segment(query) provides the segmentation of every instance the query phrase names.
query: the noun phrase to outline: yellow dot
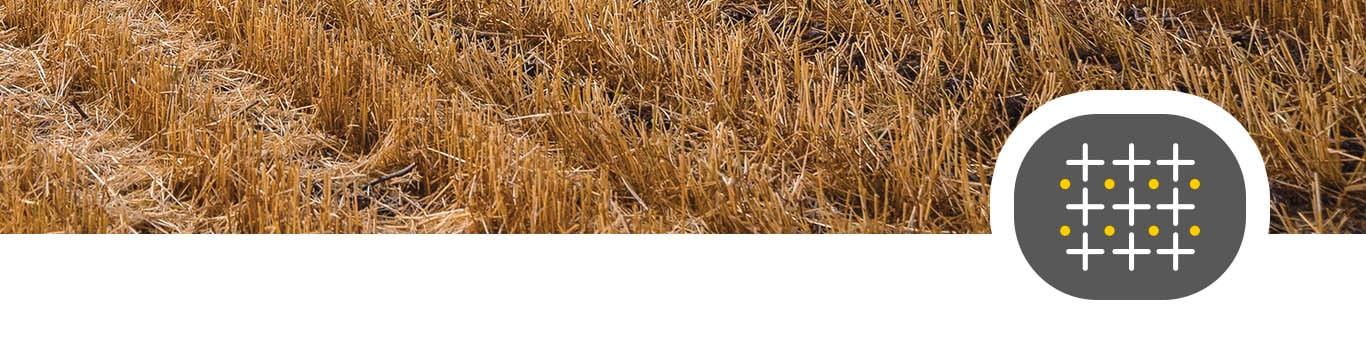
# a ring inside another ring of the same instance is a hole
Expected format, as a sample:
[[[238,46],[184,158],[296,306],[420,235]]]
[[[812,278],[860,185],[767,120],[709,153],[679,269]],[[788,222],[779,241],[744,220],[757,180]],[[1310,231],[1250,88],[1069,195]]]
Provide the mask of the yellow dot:
[[[1104,187],[1108,190],[1110,190],[1114,188],[1115,184],[1114,180],[1112,179],[1107,178],[1104,182]]]
[[[1197,225],[1193,225],[1190,227],[1190,231],[1189,231],[1191,236],[1199,236],[1199,235],[1201,231],[1200,227]]]
[[[1148,187],[1151,189],[1155,190],[1155,189],[1159,188],[1160,183],[1157,179],[1153,178],[1148,181]]]
[[[1066,190],[1070,188],[1071,184],[1070,180],[1066,178],[1062,178],[1060,182],[1060,188],[1064,190]]]
[[[1070,235],[1071,230],[1069,226],[1065,225],[1064,225],[1059,229],[1060,235],[1065,237]]]
[[[1189,187],[1193,190],[1198,190],[1201,185],[1200,180],[1198,179],[1192,178],[1189,183]]]
[[[1153,225],[1148,228],[1148,234],[1151,236],[1157,236],[1160,230],[1159,229],[1156,225]]]
[[[1107,237],[1112,236],[1113,236],[1115,232],[1115,228],[1111,225],[1107,225],[1104,229],[1104,232]]]

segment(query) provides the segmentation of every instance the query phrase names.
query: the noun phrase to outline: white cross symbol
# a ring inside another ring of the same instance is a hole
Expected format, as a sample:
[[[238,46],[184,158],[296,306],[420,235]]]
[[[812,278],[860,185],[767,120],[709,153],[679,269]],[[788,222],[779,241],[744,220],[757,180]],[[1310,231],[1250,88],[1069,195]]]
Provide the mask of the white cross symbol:
[[[1158,249],[1156,254],[1163,255],[1172,255],[1172,271],[1179,271],[1179,255],[1191,255],[1195,253],[1195,249],[1183,249],[1179,248],[1178,233],[1174,232],[1172,234],[1172,247],[1169,249]]]
[[[1134,271],[1134,255],[1147,255],[1151,254],[1151,249],[1134,249],[1134,232],[1129,233],[1128,249],[1113,249],[1111,253],[1118,255],[1122,254],[1128,256],[1128,271]]]
[[[1128,220],[1129,226],[1134,226],[1134,210],[1148,210],[1152,207],[1148,204],[1135,204],[1134,197],[1134,188],[1130,187],[1128,193],[1129,202],[1126,204],[1112,204],[1112,210],[1128,210]]]
[[[1146,166],[1151,165],[1151,160],[1134,160],[1134,144],[1129,142],[1128,149],[1129,158],[1126,160],[1113,160],[1112,165],[1119,165],[1128,166],[1128,180],[1133,183],[1134,180],[1135,166]]]
[[[1079,204],[1066,204],[1066,210],[1081,210],[1083,214],[1082,221],[1082,226],[1087,226],[1089,223],[1089,210],[1100,210],[1104,209],[1104,204],[1089,204],[1089,193],[1087,188],[1083,187],[1082,191],[1083,195],[1082,202]]]
[[[1066,249],[1066,253],[1069,255],[1082,255],[1082,270],[1087,271],[1089,267],[1089,255],[1099,255],[1104,254],[1104,249],[1093,249],[1089,248],[1089,240],[1087,232],[1083,232],[1081,235],[1082,243],[1082,247],[1079,249]]]
[[[1159,160],[1155,163],[1160,166],[1172,166],[1172,181],[1174,182],[1179,181],[1179,166],[1191,166],[1195,164],[1195,160],[1183,160],[1179,159],[1179,145],[1173,142],[1172,147],[1172,160]]]
[[[1157,210],[1168,210],[1172,211],[1172,223],[1174,227],[1179,224],[1179,210],[1191,210],[1195,209],[1195,205],[1191,204],[1180,204],[1179,199],[1178,188],[1174,187],[1172,190],[1172,204],[1157,204]]]
[[[1093,160],[1089,159],[1089,150],[1088,144],[1084,143],[1082,145],[1082,158],[1079,160],[1066,160],[1066,165],[1071,166],[1082,166],[1082,181],[1084,182],[1089,181],[1089,166],[1100,166],[1104,165],[1104,160]]]

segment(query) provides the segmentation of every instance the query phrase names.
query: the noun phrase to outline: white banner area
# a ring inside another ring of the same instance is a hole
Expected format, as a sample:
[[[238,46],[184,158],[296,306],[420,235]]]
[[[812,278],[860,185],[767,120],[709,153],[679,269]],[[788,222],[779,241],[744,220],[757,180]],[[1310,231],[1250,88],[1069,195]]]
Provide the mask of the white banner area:
[[[229,235],[141,236],[33,236],[0,236],[0,340],[152,340],[295,340],[608,339],[623,340],[792,339],[833,340],[904,339],[922,336],[961,338],[1059,336],[1135,339],[1249,336],[1264,339],[1360,338],[1366,283],[1366,236],[1256,236],[1219,281],[1192,296],[1172,301],[1087,301],[1054,290],[1030,270],[1013,239],[999,235],[651,236],[513,236],[425,235],[263,236]]]

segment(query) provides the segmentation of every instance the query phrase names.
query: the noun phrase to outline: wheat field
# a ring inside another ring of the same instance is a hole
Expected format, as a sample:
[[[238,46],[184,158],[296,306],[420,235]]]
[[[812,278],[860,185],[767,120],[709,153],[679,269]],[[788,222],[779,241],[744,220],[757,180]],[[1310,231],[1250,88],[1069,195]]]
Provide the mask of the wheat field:
[[[7,0],[0,10],[0,233],[987,233],[989,187],[995,154],[1020,118],[1049,99],[1086,89],[1171,89],[1202,96],[1224,107],[1250,131],[1266,160],[1273,194],[1272,233],[1366,233],[1366,5],[1357,0],[1299,2],[1197,1],[827,0],[822,1],[484,0],[240,0]]]

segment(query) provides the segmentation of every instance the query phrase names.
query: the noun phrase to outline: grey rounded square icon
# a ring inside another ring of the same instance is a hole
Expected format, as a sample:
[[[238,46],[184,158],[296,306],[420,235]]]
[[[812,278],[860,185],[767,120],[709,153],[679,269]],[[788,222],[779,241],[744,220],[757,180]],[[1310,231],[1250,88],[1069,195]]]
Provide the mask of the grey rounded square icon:
[[[1173,299],[1193,294],[1211,284],[1230,266],[1241,244],[1246,224],[1247,197],[1242,170],[1233,152],[1217,134],[1195,120],[1175,115],[1152,114],[1120,115],[1081,115],[1062,122],[1047,130],[1030,146],[1019,167],[1014,186],[1014,222],[1016,238],[1030,266],[1050,285],[1072,296],[1090,299]]]

